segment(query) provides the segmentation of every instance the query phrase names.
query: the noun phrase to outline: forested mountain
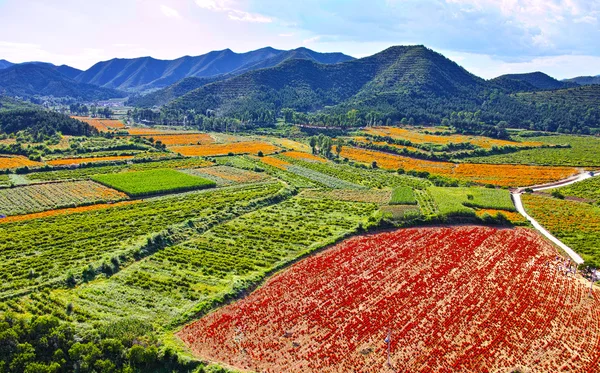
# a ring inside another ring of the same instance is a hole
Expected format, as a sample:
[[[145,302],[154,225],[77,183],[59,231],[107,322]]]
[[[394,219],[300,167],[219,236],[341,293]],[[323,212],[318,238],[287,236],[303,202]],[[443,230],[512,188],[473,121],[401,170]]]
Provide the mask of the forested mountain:
[[[4,69],[9,67],[13,65],[15,65],[14,64],[6,60],[2,59],[0,59],[0,69]]]
[[[211,52],[204,55],[192,57],[188,56],[182,57],[175,60],[160,60],[149,57],[130,59],[114,59],[96,64],[78,76],[77,81],[109,88],[134,91],[140,91],[165,87],[188,77],[208,78],[226,74],[239,74],[243,72],[259,68],[275,66],[282,61],[291,58],[308,58],[320,63],[334,63],[353,59],[340,53],[318,53],[303,48],[292,51],[282,51],[268,47],[245,53],[235,53],[229,49]]]
[[[541,72],[532,72],[534,73],[514,74],[508,74],[500,76],[491,80],[491,82],[496,84],[504,88],[514,91],[525,91],[555,89],[570,88],[578,86],[578,83],[566,82],[562,82]]]
[[[115,90],[103,88],[88,84],[79,83],[62,74],[54,65],[39,63],[15,64],[8,68],[0,70],[0,94],[11,96],[29,97],[36,96],[72,97],[83,100],[96,100],[120,97],[124,97],[123,93]],[[61,69],[65,71],[69,69]]]
[[[346,101],[358,103],[407,95],[420,96],[433,95],[441,97],[463,97],[485,89],[485,81],[469,73],[458,65],[439,54],[422,46],[409,46],[407,47],[393,47],[372,56],[348,62],[330,65],[319,64],[308,60],[289,60],[273,68],[254,71],[223,81],[210,84],[191,92],[172,103],[170,108],[194,109],[198,112],[204,112],[209,108],[225,115],[254,108],[262,108],[272,110],[288,107],[300,111],[314,111]]]
[[[499,137],[506,136],[506,126],[576,133],[590,133],[590,128],[600,128],[600,91],[583,87],[558,90],[548,90],[552,85],[569,86],[576,84],[559,82],[541,73],[501,77],[488,81],[478,78],[440,54],[422,46],[403,46],[390,48],[375,55],[357,60],[331,65],[318,64],[308,60],[288,60],[275,67],[253,71],[229,79],[208,84],[186,94],[163,108],[159,119],[164,123],[191,123],[220,118],[234,118],[242,123],[260,123],[265,119],[291,111],[295,114],[286,116],[295,121],[337,126],[353,126],[400,121],[407,123],[446,123],[465,133],[480,133]],[[157,120],[154,114],[150,120]],[[527,93],[514,92],[535,91]]]
[[[576,83],[580,85],[585,85],[600,84],[600,75],[596,75],[598,76],[581,76],[573,78],[562,80],[566,82]]]

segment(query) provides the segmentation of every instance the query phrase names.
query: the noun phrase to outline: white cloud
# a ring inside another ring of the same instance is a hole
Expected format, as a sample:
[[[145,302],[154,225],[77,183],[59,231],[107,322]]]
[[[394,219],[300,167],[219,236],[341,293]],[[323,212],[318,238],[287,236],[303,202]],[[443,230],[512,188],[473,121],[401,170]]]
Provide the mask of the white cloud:
[[[302,41],[302,42],[304,45],[311,44],[317,42],[321,39],[321,36],[314,36],[316,37],[309,38]]]
[[[172,18],[181,18],[181,16],[178,11],[165,5],[160,5],[161,12],[167,17]]]
[[[232,20],[239,21],[258,23],[271,23],[272,19],[268,17],[264,16],[260,14],[254,14],[242,11],[236,10],[228,10],[228,18]]]
[[[227,13],[229,20],[256,23],[269,23],[273,22],[273,19],[264,15],[257,13],[252,13],[241,10],[234,1],[226,0],[195,0],[196,5],[201,8],[213,11]]]
[[[295,35],[294,33],[282,33],[277,36],[284,37],[291,37]]]

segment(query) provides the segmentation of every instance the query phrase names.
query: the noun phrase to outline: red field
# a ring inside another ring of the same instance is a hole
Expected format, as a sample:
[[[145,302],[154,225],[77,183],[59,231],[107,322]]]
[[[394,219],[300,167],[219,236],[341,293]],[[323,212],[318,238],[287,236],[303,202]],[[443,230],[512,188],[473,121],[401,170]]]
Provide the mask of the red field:
[[[354,238],[300,262],[272,278],[246,298],[223,308],[185,327],[178,335],[198,356],[242,369],[265,372],[509,372],[519,366],[526,372],[600,372],[600,304],[597,293],[589,299],[586,285],[544,265],[553,261],[556,251],[533,231],[523,228],[502,230],[478,227],[408,229]],[[386,367],[386,347],[384,340],[389,327],[392,331],[391,356],[392,368]]]

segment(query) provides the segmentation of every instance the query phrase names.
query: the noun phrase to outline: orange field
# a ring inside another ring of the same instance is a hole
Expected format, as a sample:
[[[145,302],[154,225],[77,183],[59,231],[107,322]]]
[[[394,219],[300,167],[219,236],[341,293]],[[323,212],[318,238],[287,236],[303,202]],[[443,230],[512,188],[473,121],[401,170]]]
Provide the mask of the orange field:
[[[201,359],[220,362],[245,371],[302,373],[307,372],[345,373],[350,372],[513,372],[518,368],[523,372],[598,372],[600,364],[600,294],[596,291],[589,298],[586,284],[559,271],[555,261],[556,249],[533,231],[525,228],[504,229],[465,226],[452,228],[415,228],[351,238],[317,255],[303,260],[274,276],[247,297],[224,307],[183,328],[177,335]],[[387,365],[387,338],[389,334],[390,366]]]
[[[189,134],[193,134],[196,132],[190,131],[183,131],[176,129],[167,129],[147,127],[132,127],[127,129],[127,132],[131,135],[179,135],[188,133]]]
[[[226,155],[230,153],[237,154],[252,154],[256,155],[260,150],[265,154],[271,154],[281,149],[269,143],[258,141],[243,141],[229,144],[215,144],[191,146],[176,146],[169,148],[174,152],[179,153],[185,156],[211,156]]]
[[[120,120],[97,118],[81,117],[73,116],[73,118],[84,122],[95,128],[101,132],[107,132],[115,130],[123,129],[125,126]]]
[[[503,215],[512,223],[518,224],[527,222],[527,219],[520,214],[516,212],[508,211],[504,210],[486,209],[480,209],[476,211],[476,215],[480,217],[487,213],[489,216],[495,217],[499,214]]]
[[[371,150],[348,147],[343,147],[341,156],[357,162],[369,164],[375,161],[379,167],[387,169],[395,169],[402,168],[407,171],[411,170],[422,171],[466,181],[471,181],[483,184],[491,184],[501,186],[526,186],[546,183],[564,179],[579,172],[576,168],[568,167],[533,166],[523,165],[506,165],[454,163],[422,160]]]
[[[393,144],[389,144],[385,142],[379,141],[373,141],[365,137],[353,137],[352,140],[354,140],[356,143],[363,144],[371,143],[376,145],[394,147],[392,148],[401,149],[406,149],[415,152],[419,152],[426,153],[423,150],[415,147]]]
[[[107,157],[103,157],[83,158],[67,158],[52,160],[45,162],[51,165],[55,166],[62,165],[73,165],[85,163],[100,162],[114,161],[125,160],[134,158],[134,156],[111,156]]]
[[[281,159],[269,156],[270,157],[265,157],[257,158],[262,162],[266,164],[270,165],[283,170],[286,170],[288,166],[292,165],[291,164]]]
[[[209,167],[203,168],[199,170],[201,173],[210,175],[233,182],[238,183],[244,183],[257,182],[268,178],[266,174],[225,166],[216,166],[214,167]]]
[[[204,133],[200,133],[196,134],[177,134],[165,135],[143,136],[147,138],[152,138],[156,141],[160,141],[164,144],[168,146],[181,145],[203,145],[210,144],[214,143],[214,139],[208,134]]]
[[[326,160],[318,156],[309,153],[294,151],[287,151],[289,152],[282,153],[282,155],[293,159],[297,159],[299,160],[317,162],[322,163],[326,163]]]
[[[268,138],[263,136],[259,138],[272,143],[278,146],[285,148],[303,152],[310,152],[311,150],[310,146],[306,144],[292,140],[284,138],[276,138],[270,137]]]
[[[88,211],[98,210],[130,204],[142,202],[142,200],[135,200],[133,201],[127,201],[119,202],[111,204],[101,204],[91,205],[73,208],[68,208],[52,210],[42,212],[23,215],[14,216],[10,216],[4,219],[0,219],[0,223],[6,223],[29,220],[48,217],[52,216],[69,214]]]
[[[471,143],[482,148],[488,149],[494,146],[502,147],[503,146],[540,146],[544,144],[537,142],[519,142],[495,139],[479,136],[469,136],[457,134],[444,136],[427,134],[420,132],[416,129],[411,129],[392,127],[369,127],[364,130],[367,134],[378,136],[388,136],[394,138],[409,140],[414,143],[428,143],[444,145],[450,143]]]
[[[10,169],[22,167],[34,167],[43,166],[43,164],[39,162],[32,161],[25,157],[21,156],[0,156],[0,169]]]

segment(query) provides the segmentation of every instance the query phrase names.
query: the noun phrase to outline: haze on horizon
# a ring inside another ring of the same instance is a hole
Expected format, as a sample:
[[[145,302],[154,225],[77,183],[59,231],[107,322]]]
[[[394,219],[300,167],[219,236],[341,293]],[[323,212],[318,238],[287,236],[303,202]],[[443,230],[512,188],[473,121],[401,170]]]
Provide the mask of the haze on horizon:
[[[258,0],[121,0],[91,1],[61,0],[0,0],[0,58],[13,62],[41,61],[87,69],[96,62],[110,59],[149,56],[162,59],[171,59],[187,55],[199,55],[214,50],[231,49],[238,53],[269,46],[279,49],[292,49],[303,46],[321,52],[340,52],[356,57],[371,55],[392,45],[423,44],[446,55],[473,73],[487,79],[506,73],[542,71],[560,79],[583,75],[599,75],[600,69],[600,0],[374,0],[370,1],[346,0],[306,0],[302,1]]]

